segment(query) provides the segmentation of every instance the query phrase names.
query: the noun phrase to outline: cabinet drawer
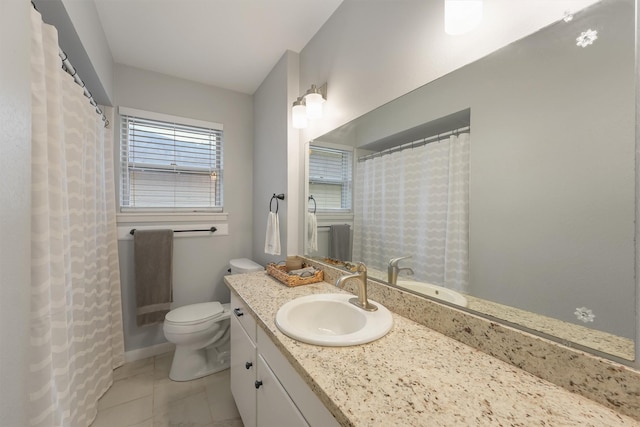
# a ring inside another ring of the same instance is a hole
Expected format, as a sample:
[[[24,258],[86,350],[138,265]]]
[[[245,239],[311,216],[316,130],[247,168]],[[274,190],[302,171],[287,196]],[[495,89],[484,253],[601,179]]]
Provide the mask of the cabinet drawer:
[[[255,344],[256,341],[256,324],[255,320],[251,314],[245,303],[233,292],[231,292],[231,304],[232,316],[236,318],[242,326],[249,337]]]

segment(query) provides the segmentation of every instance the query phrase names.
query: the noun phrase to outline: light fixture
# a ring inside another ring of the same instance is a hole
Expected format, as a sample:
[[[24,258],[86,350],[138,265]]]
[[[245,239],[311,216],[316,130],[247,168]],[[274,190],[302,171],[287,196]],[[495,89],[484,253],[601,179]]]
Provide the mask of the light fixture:
[[[307,90],[303,96],[297,98],[297,100],[293,102],[292,111],[292,124],[294,128],[299,129],[307,128],[308,123],[308,119],[317,119],[322,118],[323,112],[323,104],[326,99],[327,84],[325,83],[319,88],[314,84],[312,84],[310,89]]]
[[[301,129],[306,128],[308,124],[307,117],[307,108],[305,104],[305,99],[302,97],[298,97],[296,101],[294,101],[292,108],[292,123],[293,127],[297,129]]]
[[[482,20],[483,12],[483,0],[444,0],[444,22],[445,32],[450,35],[460,35],[470,32],[478,26]]]
[[[566,11],[564,12],[563,21],[566,23],[568,23],[573,20],[573,15],[570,11]]]
[[[321,87],[322,88],[317,88],[315,84],[312,84],[310,89],[307,90],[304,96],[305,101],[307,110],[306,109],[307,118],[312,119],[317,119],[322,118],[323,110],[323,103],[325,102],[326,84]]]
[[[588,30],[581,33],[579,37],[576,38],[576,45],[584,48],[594,43],[597,38],[598,38],[597,34],[598,34],[597,30],[588,29]]]

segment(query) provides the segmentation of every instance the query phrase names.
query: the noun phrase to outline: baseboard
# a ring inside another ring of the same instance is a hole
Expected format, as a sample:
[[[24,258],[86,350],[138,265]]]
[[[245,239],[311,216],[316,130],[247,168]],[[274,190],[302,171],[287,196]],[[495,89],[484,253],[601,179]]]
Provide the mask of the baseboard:
[[[124,355],[125,363],[127,363],[151,357],[175,350],[175,344],[168,342],[124,352],[126,353]]]

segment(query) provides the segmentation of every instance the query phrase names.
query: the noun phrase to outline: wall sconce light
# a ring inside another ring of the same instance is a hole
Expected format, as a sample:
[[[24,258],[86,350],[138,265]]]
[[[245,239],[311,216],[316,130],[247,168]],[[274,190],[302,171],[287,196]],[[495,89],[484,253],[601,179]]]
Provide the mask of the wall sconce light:
[[[293,127],[299,129],[306,128],[308,124],[308,119],[317,119],[322,118],[323,112],[323,104],[326,99],[327,84],[325,83],[319,88],[314,84],[312,84],[310,89],[308,89],[302,97],[298,97],[296,101],[294,101],[292,108],[292,117]]]
[[[312,119],[317,119],[322,118],[323,112],[323,103],[325,102],[326,92],[326,82],[321,88],[317,88],[316,85],[312,84],[310,89],[307,90],[304,96],[304,98],[307,108],[307,118]]]
[[[298,97],[296,101],[294,101],[292,109],[292,122],[293,127],[297,129],[301,129],[306,128],[308,124],[307,115],[307,109],[304,97]]]
[[[460,35],[470,32],[478,26],[482,20],[483,12],[483,0],[444,0],[444,22],[445,32],[450,35]]]

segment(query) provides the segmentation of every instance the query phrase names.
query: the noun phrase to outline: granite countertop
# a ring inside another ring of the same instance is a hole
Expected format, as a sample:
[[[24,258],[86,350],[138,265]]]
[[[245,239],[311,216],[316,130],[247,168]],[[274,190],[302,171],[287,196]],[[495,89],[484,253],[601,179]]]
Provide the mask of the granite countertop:
[[[634,340],[614,335],[606,332],[553,318],[510,306],[487,300],[463,293],[468,302],[469,309],[541,332],[573,342],[628,360],[635,360]],[[383,281],[387,281],[387,272],[367,267],[368,277]]]
[[[275,315],[279,307],[291,299],[310,294],[344,292],[327,282],[289,288],[262,272],[227,276],[225,281],[231,290],[247,303],[258,323],[342,426],[392,425],[413,426],[499,426],[503,425],[518,426],[638,426],[639,422],[553,384],[394,313],[394,326],[387,336],[368,344],[350,347],[322,347],[301,343],[282,334],[275,325]]]

